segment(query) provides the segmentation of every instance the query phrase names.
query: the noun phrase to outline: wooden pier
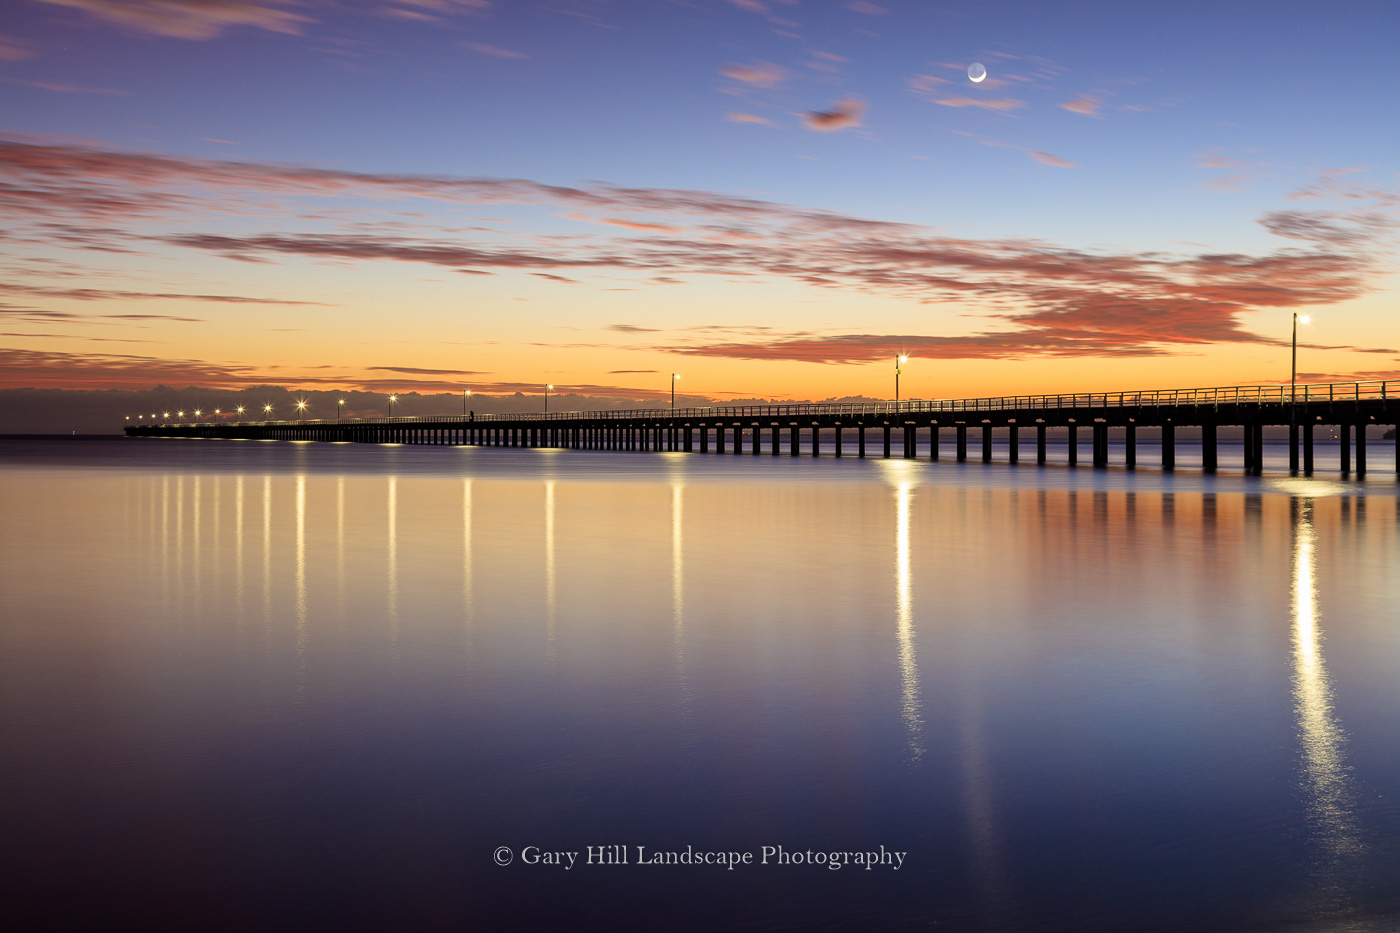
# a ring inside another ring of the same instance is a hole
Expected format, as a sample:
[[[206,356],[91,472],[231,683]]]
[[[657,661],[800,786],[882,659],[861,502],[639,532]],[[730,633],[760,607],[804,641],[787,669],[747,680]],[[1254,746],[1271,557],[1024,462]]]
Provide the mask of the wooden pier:
[[[1237,426],[1243,430],[1243,470],[1250,474],[1262,473],[1264,429],[1273,427],[1289,429],[1289,471],[1313,474],[1319,427],[1336,430],[1343,474],[1367,472],[1366,441],[1400,422],[1400,382],[1364,382],[1301,386],[1295,396],[1285,385],[945,400],[572,412],[426,416],[332,420],[246,421],[140,424],[126,426],[128,436],[562,448],[619,451],[673,451],[741,454],[866,456],[892,457],[896,445],[904,458],[916,458],[923,437],[928,458],[939,461],[949,438],[956,461],[968,460],[970,436],[982,461],[993,461],[993,436],[1005,438],[1008,462],[1017,463],[1033,454],[1037,464],[1047,462],[1047,433],[1060,428],[1068,432],[1069,464],[1078,464],[1079,437],[1088,436],[1093,467],[1110,466],[1110,438],[1122,439],[1122,466],[1137,468],[1139,430],[1160,431],[1160,468],[1175,468],[1178,429],[1200,428],[1203,471],[1215,472],[1220,464],[1219,428]],[[1393,468],[1400,474],[1400,440],[1396,440]]]

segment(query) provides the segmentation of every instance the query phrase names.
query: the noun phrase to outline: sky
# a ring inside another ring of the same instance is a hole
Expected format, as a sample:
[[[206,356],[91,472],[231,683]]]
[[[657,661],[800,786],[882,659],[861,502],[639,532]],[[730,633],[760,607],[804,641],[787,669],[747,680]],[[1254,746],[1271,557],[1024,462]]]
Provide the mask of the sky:
[[[1300,314],[1298,370],[1306,381],[1400,379],[1396,238],[1400,206],[1400,138],[1394,121],[1400,7],[1392,2],[1026,2],[958,0],[6,0],[0,33],[0,388],[147,390],[157,385],[391,392],[557,393],[618,406],[668,399],[675,373],[678,402],[893,397],[897,355],[902,398],[944,398],[1288,382],[1293,314]]]

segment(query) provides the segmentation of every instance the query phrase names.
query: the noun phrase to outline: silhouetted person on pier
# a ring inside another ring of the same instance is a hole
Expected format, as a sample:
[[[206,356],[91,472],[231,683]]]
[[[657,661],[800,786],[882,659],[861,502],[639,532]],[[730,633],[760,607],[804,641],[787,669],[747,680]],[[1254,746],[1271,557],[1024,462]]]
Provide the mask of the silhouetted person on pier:
[[[474,423],[475,417],[475,413],[473,409],[470,413],[470,421]]]

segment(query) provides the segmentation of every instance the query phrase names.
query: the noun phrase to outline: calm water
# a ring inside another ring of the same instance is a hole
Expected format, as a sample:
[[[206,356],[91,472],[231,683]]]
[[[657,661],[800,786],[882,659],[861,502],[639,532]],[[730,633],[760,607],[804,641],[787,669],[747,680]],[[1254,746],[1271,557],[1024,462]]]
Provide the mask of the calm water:
[[[517,929],[1394,930],[1400,925],[1400,502],[1393,472],[1363,482],[927,462],[187,441],[0,440],[0,819],[7,907],[114,926]],[[638,865],[644,852],[751,853],[750,865]],[[585,864],[623,845],[631,864]]]

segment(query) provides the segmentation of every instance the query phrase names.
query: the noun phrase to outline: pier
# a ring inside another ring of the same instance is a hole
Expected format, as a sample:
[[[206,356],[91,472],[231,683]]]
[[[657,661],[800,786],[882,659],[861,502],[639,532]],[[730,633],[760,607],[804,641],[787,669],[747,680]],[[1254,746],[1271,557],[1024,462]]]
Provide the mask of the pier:
[[[1080,437],[1090,440],[1090,463],[1097,468],[1110,466],[1110,439],[1121,440],[1121,466],[1137,468],[1139,430],[1160,431],[1160,469],[1176,469],[1177,431],[1186,428],[1200,429],[1203,471],[1215,472],[1220,465],[1219,428],[1240,427],[1243,433],[1242,469],[1248,474],[1262,473],[1264,429],[1288,428],[1289,471],[1313,474],[1321,429],[1336,430],[1341,473],[1363,475],[1368,470],[1366,441],[1400,422],[1400,381],[1300,385],[1295,394],[1285,385],[910,401],[461,415],[444,415],[326,420],[234,421],[128,425],[127,436],[484,446],[798,456],[917,457],[922,445],[928,458],[993,461],[994,437],[1005,440],[1007,462],[1047,462],[1047,434],[1052,428],[1068,432],[1069,463],[1077,466]],[[1400,437],[1390,467],[1400,474]]]

